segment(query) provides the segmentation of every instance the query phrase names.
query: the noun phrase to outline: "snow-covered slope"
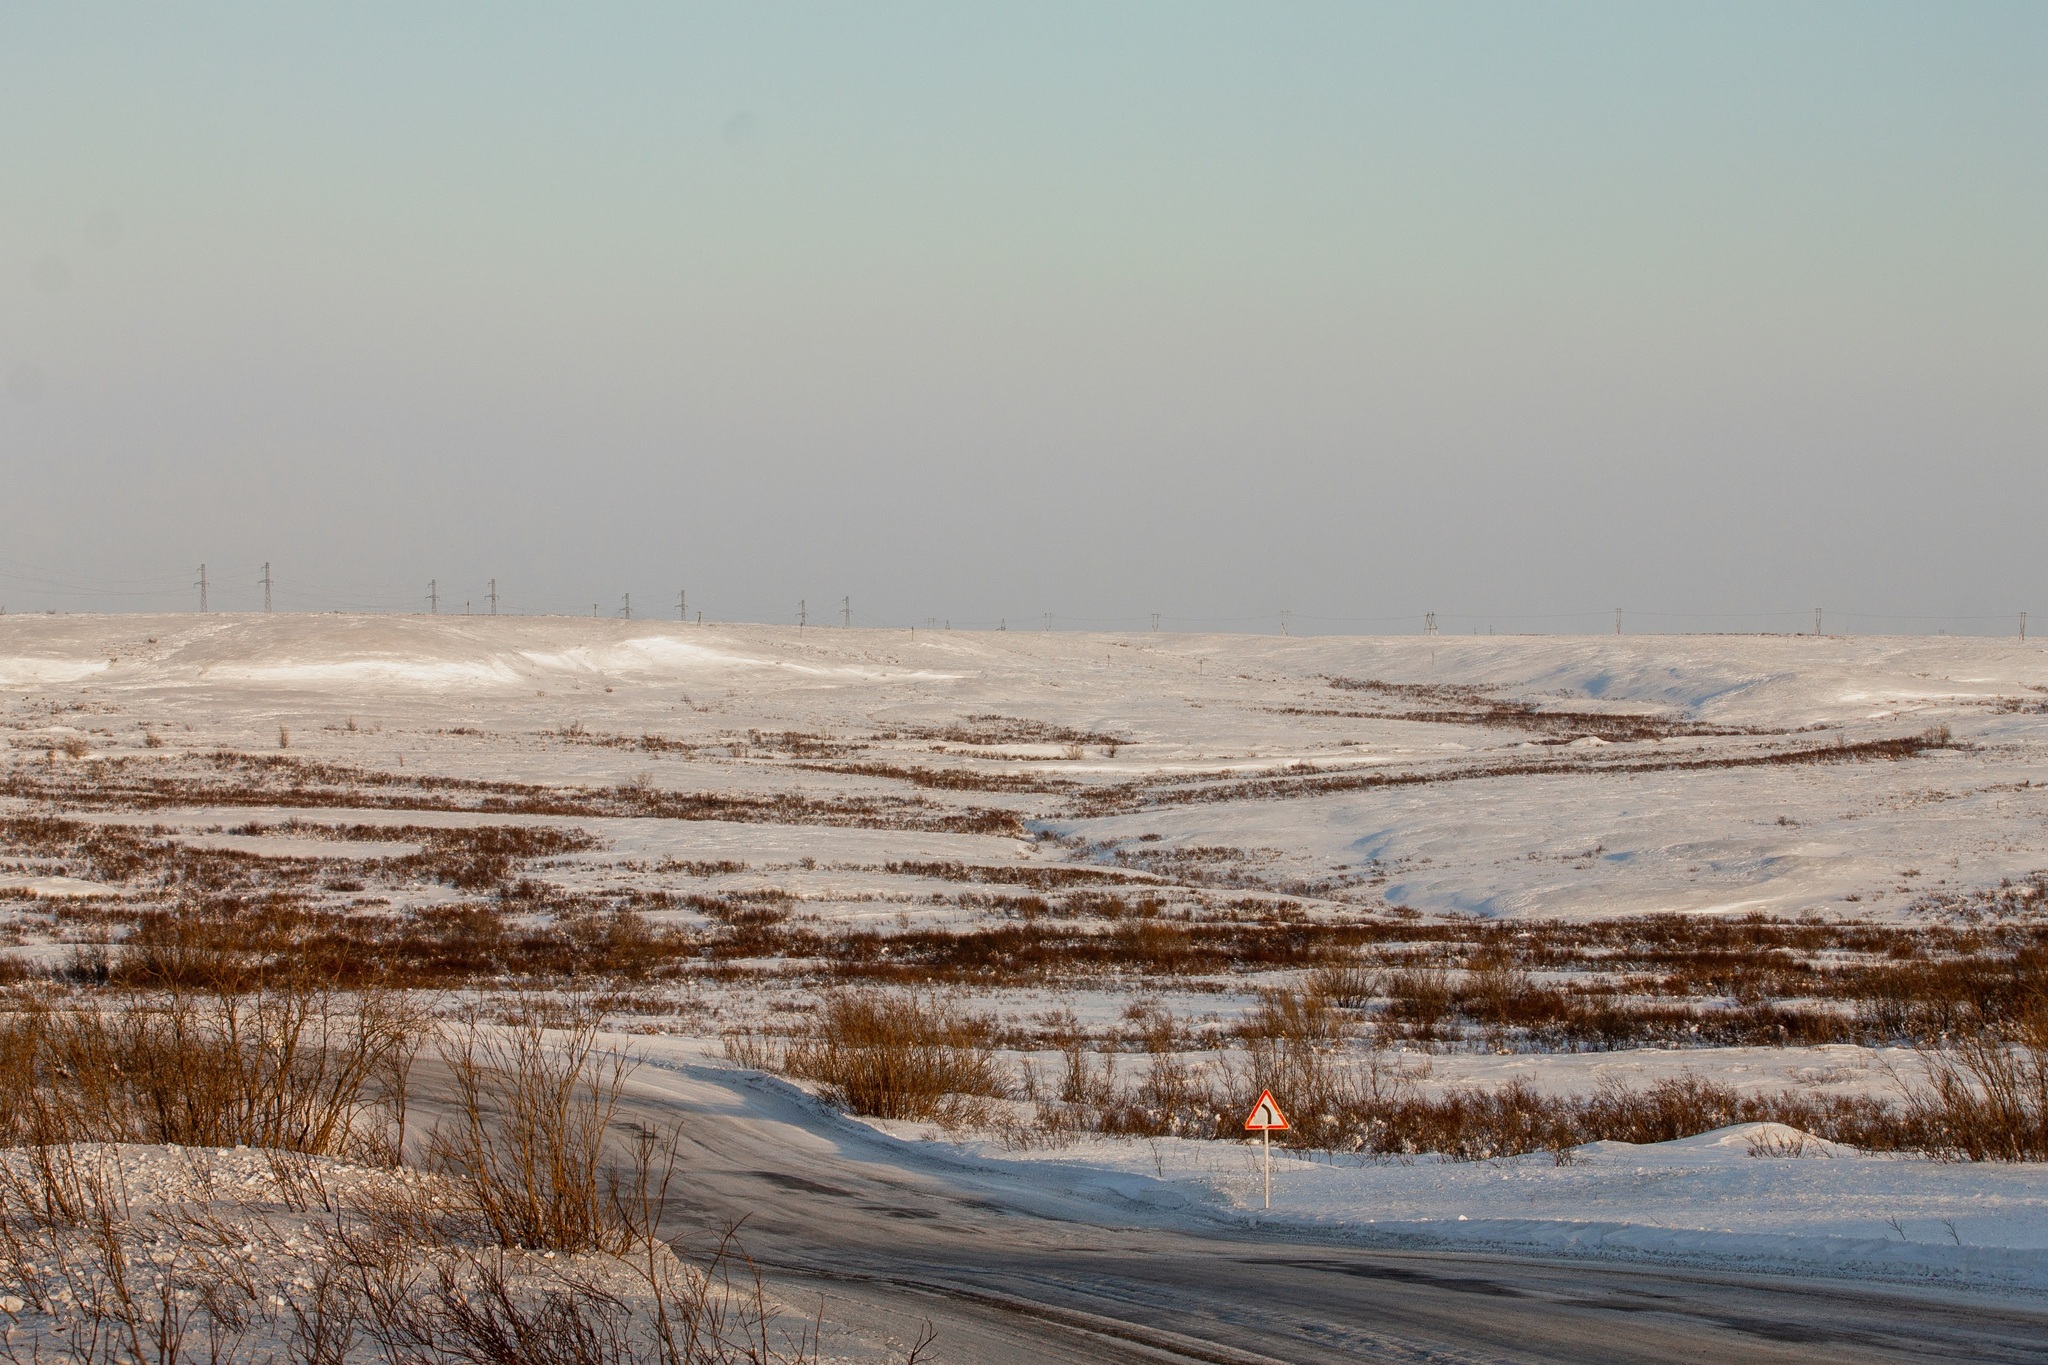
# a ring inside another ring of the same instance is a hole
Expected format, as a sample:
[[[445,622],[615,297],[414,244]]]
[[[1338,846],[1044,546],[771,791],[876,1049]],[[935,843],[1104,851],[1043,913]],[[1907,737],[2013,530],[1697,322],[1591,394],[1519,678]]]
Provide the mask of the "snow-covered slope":
[[[2048,868],[2048,656],[2039,644],[1964,638],[1714,637],[1286,637],[809,629],[534,618],[264,616],[0,617],[0,700],[19,755],[146,759],[220,747],[275,751],[285,729],[294,754],[365,768],[541,782],[647,782],[675,790],[915,794],[925,801],[1008,809],[1067,839],[1067,855],[1164,868],[1193,849],[1220,881],[1443,913],[1603,915],[1661,910],[1879,913]],[[1771,755],[1915,734],[1940,724],[1959,744],[1898,761],[1763,763]],[[1349,774],[1428,779],[1333,789],[1310,782]],[[1658,731],[1618,738],[1593,722],[1626,714]],[[957,788],[906,780],[910,770],[968,775]],[[823,758],[785,743],[790,732],[839,746]],[[1516,723],[1517,704],[1547,714],[1543,726]]]

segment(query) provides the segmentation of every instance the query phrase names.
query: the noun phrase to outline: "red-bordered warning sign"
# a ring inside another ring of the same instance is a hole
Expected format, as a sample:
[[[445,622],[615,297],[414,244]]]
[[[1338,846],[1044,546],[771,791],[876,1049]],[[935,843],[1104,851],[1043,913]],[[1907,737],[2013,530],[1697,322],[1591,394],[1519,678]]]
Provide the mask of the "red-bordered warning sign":
[[[1289,1125],[1269,1090],[1264,1090],[1245,1121],[1245,1130],[1256,1131],[1287,1130]]]

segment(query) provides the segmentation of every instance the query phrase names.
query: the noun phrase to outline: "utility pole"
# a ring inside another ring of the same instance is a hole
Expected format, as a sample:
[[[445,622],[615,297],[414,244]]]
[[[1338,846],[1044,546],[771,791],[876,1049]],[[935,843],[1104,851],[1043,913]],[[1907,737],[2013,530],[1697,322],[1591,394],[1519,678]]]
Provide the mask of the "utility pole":
[[[679,621],[687,623],[688,617],[686,591],[679,589],[678,598]]]
[[[209,611],[208,600],[207,566],[203,562],[199,567],[199,577],[196,585],[200,593],[200,613],[205,614]]]
[[[430,590],[428,596],[432,614],[438,615],[438,588],[437,579],[432,579],[430,583]]]
[[[490,590],[488,596],[491,606],[490,613],[493,617],[498,614],[498,595],[494,577],[489,582]]]
[[[1050,623],[1053,615],[1047,611],[1044,615],[1044,630],[1050,632]]]
[[[805,599],[800,599],[799,608],[799,625],[800,631],[806,627],[807,623],[807,603]]]
[[[272,611],[272,581],[270,563],[266,561],[263,566],[263,574],[260,582],[264,590],[264,610],[267,614]]]
[[[1614,633],[1618,636],[1622,634],[1622,608],[1617,607],[1614,614],[1615,618],[1615,628]]]
[[[2019,636],[2020,642],[2024,643],[2025,638],[2027,613],[2023,611],[2019,613]]]
[[[1152,631],[1157,632],[1159,629],[1160,617],[1160,613],[1155,612],[1151,614],[1152,627]]]
[[[1815,607],[1815,621],[1814,634],[1817,638],[1822,635],[1822,609],[1819,607]]]
[[[843,628],[850,628],[850,595],[842,598]]]
[[[1424,630],[1425,635],[1434,636],[1438,634],[1438,627],[1435,613],[1431,611],[1425,613]]]

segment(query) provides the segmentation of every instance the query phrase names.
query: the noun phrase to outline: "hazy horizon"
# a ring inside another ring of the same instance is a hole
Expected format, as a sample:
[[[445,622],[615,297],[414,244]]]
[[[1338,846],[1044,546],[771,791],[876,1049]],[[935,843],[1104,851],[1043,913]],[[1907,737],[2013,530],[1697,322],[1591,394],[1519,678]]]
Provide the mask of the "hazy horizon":
[[[1509,632],[1669,630],[1813,629],[2001,635],[2048,598],[2037,528],[2048,484],[2048,9],[2029,5],[1253,7],[1046,5],[970,13],[938,5],[273,10],[22,5],[0,14],[0,605],[8,611],[193,610],[203,562],[214,610],[260,610],[267,561],[279,610],[425,610],[482,610],[493,577],[506,613],[673,615],[678,589],[711,620],[836,623],[849,596],[854,625],[1163,626],[1302,633]]]

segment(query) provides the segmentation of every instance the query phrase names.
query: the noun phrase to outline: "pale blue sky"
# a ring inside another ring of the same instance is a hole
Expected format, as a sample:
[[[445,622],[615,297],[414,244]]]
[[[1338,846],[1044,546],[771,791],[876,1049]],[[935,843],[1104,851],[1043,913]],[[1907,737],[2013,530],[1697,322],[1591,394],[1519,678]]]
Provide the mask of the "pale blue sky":
[[[282,605],[410,608],[433,577],[457,608],[497,576],[509,610],[652,609],[684,585],[711,616],[778,621],[851,593],[861,621],[1122,618],[1409,630],[1434,609],[1449,629],[1598,626],[1610,607],[1788,628],[1816,603],[1916,628],[1984,629],[2048,598],[2041,539],[2048,453],[2048,6],[2026,5],[1342,5],[98,6],[0,6],[0,600],[11,609],[180,606],[203,559],[225,608],[254,605],[256,566],[273,561]]]

